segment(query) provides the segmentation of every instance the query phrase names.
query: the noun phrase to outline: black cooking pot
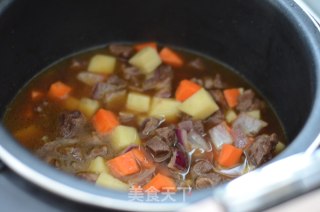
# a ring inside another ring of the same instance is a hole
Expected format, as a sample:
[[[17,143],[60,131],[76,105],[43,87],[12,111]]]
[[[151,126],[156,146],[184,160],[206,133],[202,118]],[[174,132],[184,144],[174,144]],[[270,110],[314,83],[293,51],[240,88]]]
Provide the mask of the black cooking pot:
[[[91,47],[113,42],[123,42],[153,41],[177,46],[196,51],[217,59],[232,67],[256,86],[272,104],[284,125],[290,144],[286,150],[278,156],[276,160],[307,149],[314,140],[320,129],[319,121],[320,95],[319,81],[320,67],[320,39],[319,32],[307,15],[292,0],[217,0],[179,1],[163,0],[159,1],[141,0],[137,1],[111,0],[81,1],[61,0],[52,1],[32,0],[26,1],[2,0],[0,12],[0,112],[4,113],[6,106],[23,85],[42,69],[63,57]],[[0,127],[0,157],[12,169],[31,181],[53,192],[78,201],[110,208],[133,210],[170,210],[178,207],[187,202],[198,200],[211,194],[211,189],[194,192],[185,198],[181,194],[175,195],[176,201],[167,200],[163,202],[128,202],[128,194],[99,188],[55,170],[40,161],[16,142],[4,129]]]

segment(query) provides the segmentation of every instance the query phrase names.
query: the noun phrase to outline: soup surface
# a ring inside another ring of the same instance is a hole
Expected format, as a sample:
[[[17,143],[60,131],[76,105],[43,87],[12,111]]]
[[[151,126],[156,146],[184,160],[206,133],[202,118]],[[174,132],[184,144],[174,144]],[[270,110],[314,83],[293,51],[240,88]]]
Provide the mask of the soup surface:
[[[18,141],[40,158],[58,169],[108,188],[122,190],[137,189],[162,191],[167,190],[176,191],[180,187],[199,189],[214,186],[244,174],[270,160],[284,148],[286,140],[281,124],[267,101],[248,83],[240,76],[226,67],[204,56],[184,50],[163,46],[159,46],[155,43],[141,43],[137,44],[111,44],[106,47],[78,54],[60,61],[33,78],[19,93],[8,107],[3,121]]]

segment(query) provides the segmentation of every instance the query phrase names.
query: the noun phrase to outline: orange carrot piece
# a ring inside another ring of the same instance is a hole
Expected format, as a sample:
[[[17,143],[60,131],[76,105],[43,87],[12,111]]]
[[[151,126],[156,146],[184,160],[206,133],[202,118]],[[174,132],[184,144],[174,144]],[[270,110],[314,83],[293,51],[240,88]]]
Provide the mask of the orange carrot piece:
[[[140,149],[136,148],[130,151],[134,154],[134,155],[137,161],[144,167],[148,169],[154,166],[153,162],[146,157],[145,153]]]
[[[230,144],[224,144],[219,155],[218,162],[221,166],[228,167],[232,167],[239,163],[241,158],[242,153],[243,153],[242,149],[237,148],[234,146]]]
[[[60,81],[58,81],[52,84],[51,85],[48,94],[51,97],[57,99],[63,99],[67,97],[71,91],[71,87],[67,85]]]
[[[99,109],[92,118],[92,122],[94,127],[98,133],[105,133],[109,132],[117,126],[119,125],[119,123],[118,119],[114,113],[113,112],[102,109]]]
[[[136,173],[140,171],[140,167],[138,165],[134,156],[132,152],[131,151],[116,157],[108,161],[107,160],[107,165],[112,174],[116,177],[120,177],[130,175]]]
[[[146,42],[144,43],[136,44],[134,47],[135,50],[138,51],[139,51],[146,47],[150,47],[155,49],[156,51],[157,49],[157,43],[155,42]]]
[[[201,89],[201,86],[189,80],[182,80],[179,85],[176,91],[175,95],[177,100],[182,102],[191,96],[199,90]]]
[[[149,181],[143,188],[146,192],[147,191],[150,189],[156,189],[159,191],[169,191],[176,192],[177,190],[176,184],[174,180],[171,178],[166,176],[159,173]]]
[[[183,65],[183,61],[182,59],[177,53],[170,49],[166,47],[164,47],[160,52],[160,58],[161,58],[163,62],[176,67],[179,67]]]
[[[240,92],[238,88],[234,88],[232,89],[226,89],[223,91],[224,95],[225,98],[230,108],[231,108],[235,107],[238,103],[238,97],[240,96]]]
[[[32,90],[31,93],[31,99],[34,101],[39,100],[45,96],[43,92],[36,90]]]

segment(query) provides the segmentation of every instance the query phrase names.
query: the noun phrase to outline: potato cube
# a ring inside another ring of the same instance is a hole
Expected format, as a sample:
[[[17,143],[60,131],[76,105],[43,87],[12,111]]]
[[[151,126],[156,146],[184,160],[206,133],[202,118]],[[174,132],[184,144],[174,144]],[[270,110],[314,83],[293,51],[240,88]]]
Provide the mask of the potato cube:
[[[79,109],[87,118],[91,118],[93,115],[97,110],[100,106],[99,102],[98,101],[87,98],[81,98],[79,104]]]
[[[118,190],[125,191],[129,190],[129,185],[115,178],[109,174],[104,172],[100,174],[96,182],[97,185],[107,188]]]
[[[285,144],[279,141],[276,146],[275,149],[275,153],[277,154],[283,151],[285,147]]]
[[[118,152],[122,150],[128,146],[134,144],[139,145],[140,143],[140,139],[137,131],[134,127],[130,127],[121,125],[118,125],[113,131],[111,135],[111,144],[113,148],[116,152]]]
[[[68,96],[67,100],[66,98],[63,104],[64,108],[68,110],[78,110],[80,102],[80,100],[76,98],[70,96],[69,98]]]
[[[126,108],[129,110],[137,112],[147,112],[149,111],[150,103],[150,97],[147,95],[142,94],[134,92],[130,92],[128,95],[126,104]]]
[[[227,111],[225,115],[225,120],[226,118],[227,123],[232,123],[237,117],[237,115],[234,110],[231,109]]]
[[[260,110],[254,110],[247,112],[247,116],[248,115],[252,117],[257,119],[261,119]]]
[[[204,89],[202,88],[182,103],[179,107],[180,110],[187,114],[192,116],[195,119],[204,119],[208,117],[219,109],[218,105],[216,103],[209,93]]]
[[[179,107],[182,104],[174,99],[164,98],[160,98],[154,97],[152,100],[151,106],[150,110],[149,115],[155,117],[160,117],[164,118],[169,121],[173,121],[177,118],[178,118],[180,112]]]
[[[147,74],[153,72],[161,63],[162,62],[160,57],[158,53],[155,49],[150,47],[147,47],[141,50],[132,57],[129,61],[130,64],[139,68],[142,73]]]
[[[108,169],[106,165],[106,161],[100,156],[96,157],[95,159],[91,160],[89,165],[88,170],[89,172],[93,172],[99,174],[103,172],[108,173]]]
[[[93,56],[90,61],[88,67],[88,71],[96,73],[106,74],[110,74],[113,73],[115,66],[116,62],[116,58],[106,55],[102,55],[98,54],[98,55]]]

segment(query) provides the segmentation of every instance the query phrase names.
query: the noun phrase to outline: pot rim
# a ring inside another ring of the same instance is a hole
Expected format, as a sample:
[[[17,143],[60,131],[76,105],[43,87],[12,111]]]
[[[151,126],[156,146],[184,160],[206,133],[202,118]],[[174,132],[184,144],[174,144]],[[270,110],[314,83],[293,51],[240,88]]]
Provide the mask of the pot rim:
[[[72,200],[96,206],[124,210],[147,211],[166,211],[175,210],[195,201],[211,196],[215,189],[206,189],[199,191],[194,191],[194,194],[184,200],[181,193],[177,194],[178,199],[174,202],[168,200],[161,202],[139,202],[133,201],[129,203],[128,193],[120,192],[94,186],[88,183],[69,175],[59,171],[49,166],[45,163],[41,161],[17,143],[1,124],[0,129],[0,157],[11,169],[31,182],[54,193]],[[307,13],[300,8],[293,0],[286,0],[284,1],[269,1],[276,9],[282,11],[286,16],[290,16],[300,28],[302,28],[306,35],[306,41],[310,49],[310,52],[314,59],[315,78],[319,79],[320,67],[320,34],[318,30]],[[301,152],[301,149],[307,150],[310,144],[317,136],[320,131],[320,126],[317,121],[320,120],[320,111],[316,109],[320,107],[320,87],[316,83],[315,88],[315,99],[309,116],[304,126],[298,135],[286,149],[285,151],[271,161],[279,160],[295,153]]]

